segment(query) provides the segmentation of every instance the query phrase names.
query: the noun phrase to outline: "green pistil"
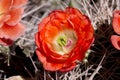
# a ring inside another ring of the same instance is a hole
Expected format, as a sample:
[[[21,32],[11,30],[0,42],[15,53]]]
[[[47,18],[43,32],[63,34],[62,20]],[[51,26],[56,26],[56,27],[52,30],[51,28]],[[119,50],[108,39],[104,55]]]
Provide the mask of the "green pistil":
[[[64,36],[62,36],[58,38],[57,41],[57,42],[61,47],[66,45],[67,41],[66,37]]]

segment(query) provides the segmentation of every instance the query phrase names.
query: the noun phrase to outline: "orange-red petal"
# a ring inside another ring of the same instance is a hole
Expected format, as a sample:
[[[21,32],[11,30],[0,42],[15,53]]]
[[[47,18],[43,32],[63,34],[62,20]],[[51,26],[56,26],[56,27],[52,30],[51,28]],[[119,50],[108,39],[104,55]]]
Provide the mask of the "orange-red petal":
[[[39,32],[35,34],[35,41],[38,48],[41,49],[42,48],[40,38],[40,34],[39,36],[40,33]]]
[[[41,31],[46,25],[50,20],[50,17],[47,17],[45,18],[40,22],[38,26],[39,26],[38,29],[38,31]]]
[[[64,65],[64,67],[59,70],[62,72],[66,72],[72,70],[74,67],[75,69],[76,63],[70,63],[72,64],[68,64]]]
[[[114,35],[111,36],[111,41],[113,45],[116,49],[120,50],[120,36]]]
[[[114,31],[118,34],[120,34],[120,10],[115,10],[117,11],[114,11],[113,15],[113,19],[112,23]]]
[[[2,15],[0,21],[0,26],[1,28],[5,21],[7,21],[10,17],[10,15]]]
[[[64,12],[65,11],[60,10],[56,10],[52,12],[51,12],[49,16],[50,16],[51,21],[54,20],[59,20],[59,22],[64,22],[64,19],[65,21],[68,16],[69,15]]]
[[[11,6],[12,0],[0,0],[0,28],[1,26],[2,25],[4,21],[8,20],[10,16],[9,17],[8,12]]]
[[[11,25],[9,26],[13,26],[17,24],[21,19],[24,9],[22,8],[18,8],[20,9],[14,9],[9,11],[10,18],[8,18],[10,19],[6,21],[6,24]]]
[[[10,8],[13,1],[14,0],[0,0],[0,14],[3,13],[7,13]]]
[[[6,24],[3,25],[0,29],[0,38],[7,38],[5,39],[15,40],[21,35],[25,32],[25,28],[23,24],[19,23],[18,24],[14,26],[10,26]]]
[[[70,15],[76,15],[80,17],[78,18],[82,18],[83,17],[82,13],[78,10],[74,8],[73,8],[70,7],[66,8],[65,12]]]
[[[18,8],[22,7],[26,4],[28,0],[13,0],[12,8]]]
[[[62,68],[63,64],[57,63],[51,63],[48,61],[47,60],[46,56],[39,51],[39,49],[37,49],[36,52],[37,55],[39,60],[42,62],[45,69],[51,71],[56,71]]]

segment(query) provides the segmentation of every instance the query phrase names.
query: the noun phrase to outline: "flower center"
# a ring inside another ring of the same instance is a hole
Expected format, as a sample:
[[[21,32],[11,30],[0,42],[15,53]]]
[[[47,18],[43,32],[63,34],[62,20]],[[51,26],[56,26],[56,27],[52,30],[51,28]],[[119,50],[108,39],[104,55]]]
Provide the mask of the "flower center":
[[[57,41],[57,42],[61,47],[66,45],[67,41],[66,36],[62,35],[64,36],[59,37]]]
[[[56,53],[61,55],[68,54],[69,54],[70,50],[71,52],[72,50],[75,46],[77,41],[77,36],[75,32],[76,31],[70,30],[65,30],[61,31],[53,40],[53,43],[52,44],[53,48]]]

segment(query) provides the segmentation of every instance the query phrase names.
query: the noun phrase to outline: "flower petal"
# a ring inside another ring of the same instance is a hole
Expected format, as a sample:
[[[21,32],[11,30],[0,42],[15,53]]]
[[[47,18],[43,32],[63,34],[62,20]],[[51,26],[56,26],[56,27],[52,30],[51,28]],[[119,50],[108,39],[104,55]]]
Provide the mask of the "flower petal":
[[[38,58],[42,63],[46,63],[46,58],[41,52],[39,49],[36,49],[36,53],[38,57]]]
[[[64,65],[64,67],[59,70],[62,72],[66,72],[72,70],[74,67],[75,69],[76,63],[70,63],[72,64],[68,64]]]
[[[10,17],[10,15],[3,15],[2,17],[1,15],[0,23],[0,27],[2,27],[5,21],[7,21]]]
[[[40,35],[39,36],[40,32],[39,32],[35,34],[35,41],[38,48],[41,49],[42,47],[41,46]]]
[[[22,8],[18,9],[14,9],[9,11],[10,17],[10,19],[6,21],[6,25],[7,24],[11,26],[13,26],[17,24],[21,19],[24,9]]]
[[[56,10],[52,12],[51,12],[49,16],[50,16],[51,21],[54,20],[59,20],[60,23],[61,21],[64,22],[64,19],[65,21],[68,16],[69,15],[64,12],[65,11],[60,10]]]
[[[14,26],[10,26],[6,24],[3,25],[0,29],[0,38],[4,38],[12,40],[15,40],[21,35],[25,32],[25,28],[24,25],[23,25],[19,23],[18,24]]]
[[[12,0],[0,0],[0,28],[1,26],[2,25],[4,21],[8,20],[10,16],[9,17],[8,12],[11,6]]]
[[[19,8],[26,4],[28,0],[13,0],[12,8]]]
[[[49,61],[54,62],[52,61],[61,63],[65,62],[65,61],[69,56],[70,55],[66,55],[62,56],[56,53],[49,47],[48,46],[47,44],[43,42],[42,47],[43,45],[43,49],[46,55],[49,60]]]
[[[12,40],[3,38],[0,38],[0,44],[7,46],[11,45],[13,42]]]
[[[82,18],[83,17],[82,13],[78,10],[74,8],[69,7],[67,8],[66,8],[65,12],[69,14],[70,15],[76,15],[80,17],[78,18]]]
[[[45,27],[48,22],[50,21],[50,17],[47,17],[45,18],[40,22],[38,26],[39,26],[38,29],[38,31],[40,31],[44,28],[42,27]]]
[[[113,15],[113,19],[112,23],[114,31],[118,34],[120,34],[120,10],[115,10],[117,11],[114,11]]]
[[[14,0],[0,0],[0,14],[7,13],[10,8],[13,1]]]
[[[47,70],[52,71],[56,71],[62,68],[63,64],[57,63],[53,63],[45,62],[47,63],[43,63],[44,68]]]
[[[51,63],[47,61],[46,56],[44,56],[37,48],[36,53],[37,55],[39,60],[42,62],[45,69],[51,71],[56,71],[62,68],[63,64],[56,63],[52,62],[54,63]]]
[[[113,45],[116,49],[120,50],[120,36],[114,35],[111,36],[111,41]]]

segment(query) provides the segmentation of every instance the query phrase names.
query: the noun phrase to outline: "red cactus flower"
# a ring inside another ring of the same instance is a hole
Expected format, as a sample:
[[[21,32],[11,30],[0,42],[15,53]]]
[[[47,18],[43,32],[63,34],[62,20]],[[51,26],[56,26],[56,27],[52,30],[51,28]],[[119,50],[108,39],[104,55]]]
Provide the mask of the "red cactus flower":
[[[60,10],[56,10],[49,14],[49,16],[43,19],[41,23],[39,25],[38,31],[35,38],[36,44],[38,48],[36,49],[36,53],[38,57],[39,60],[43,63],[43,67],[47,70],[52,71],[68,71],[72,69],[76,66],[76,62],[78,61],[82,61],[84,58],[86,52],[90,47],[94,39],[94,35],[93,37],[94,31],[90,21],[87,16],[83,15],[80,11],[74,8],[66,8],[65,11]]]
[[[120,50],[120,36],[117,36],[120,35],[120,10],[116,10],[115,12],[114,10],[113,17],[112,25],[114,30],[118,35],[112,35],[111,37],[111,41],[113,45],[116,49]]]
[[[22,6],[25,4],[26,4],[27,0],[0,0],[0,44],[7,45],[9,45],[15,40],[25,31],[25,27],[21,24],[19,22],[21,19],[24,9]]]

